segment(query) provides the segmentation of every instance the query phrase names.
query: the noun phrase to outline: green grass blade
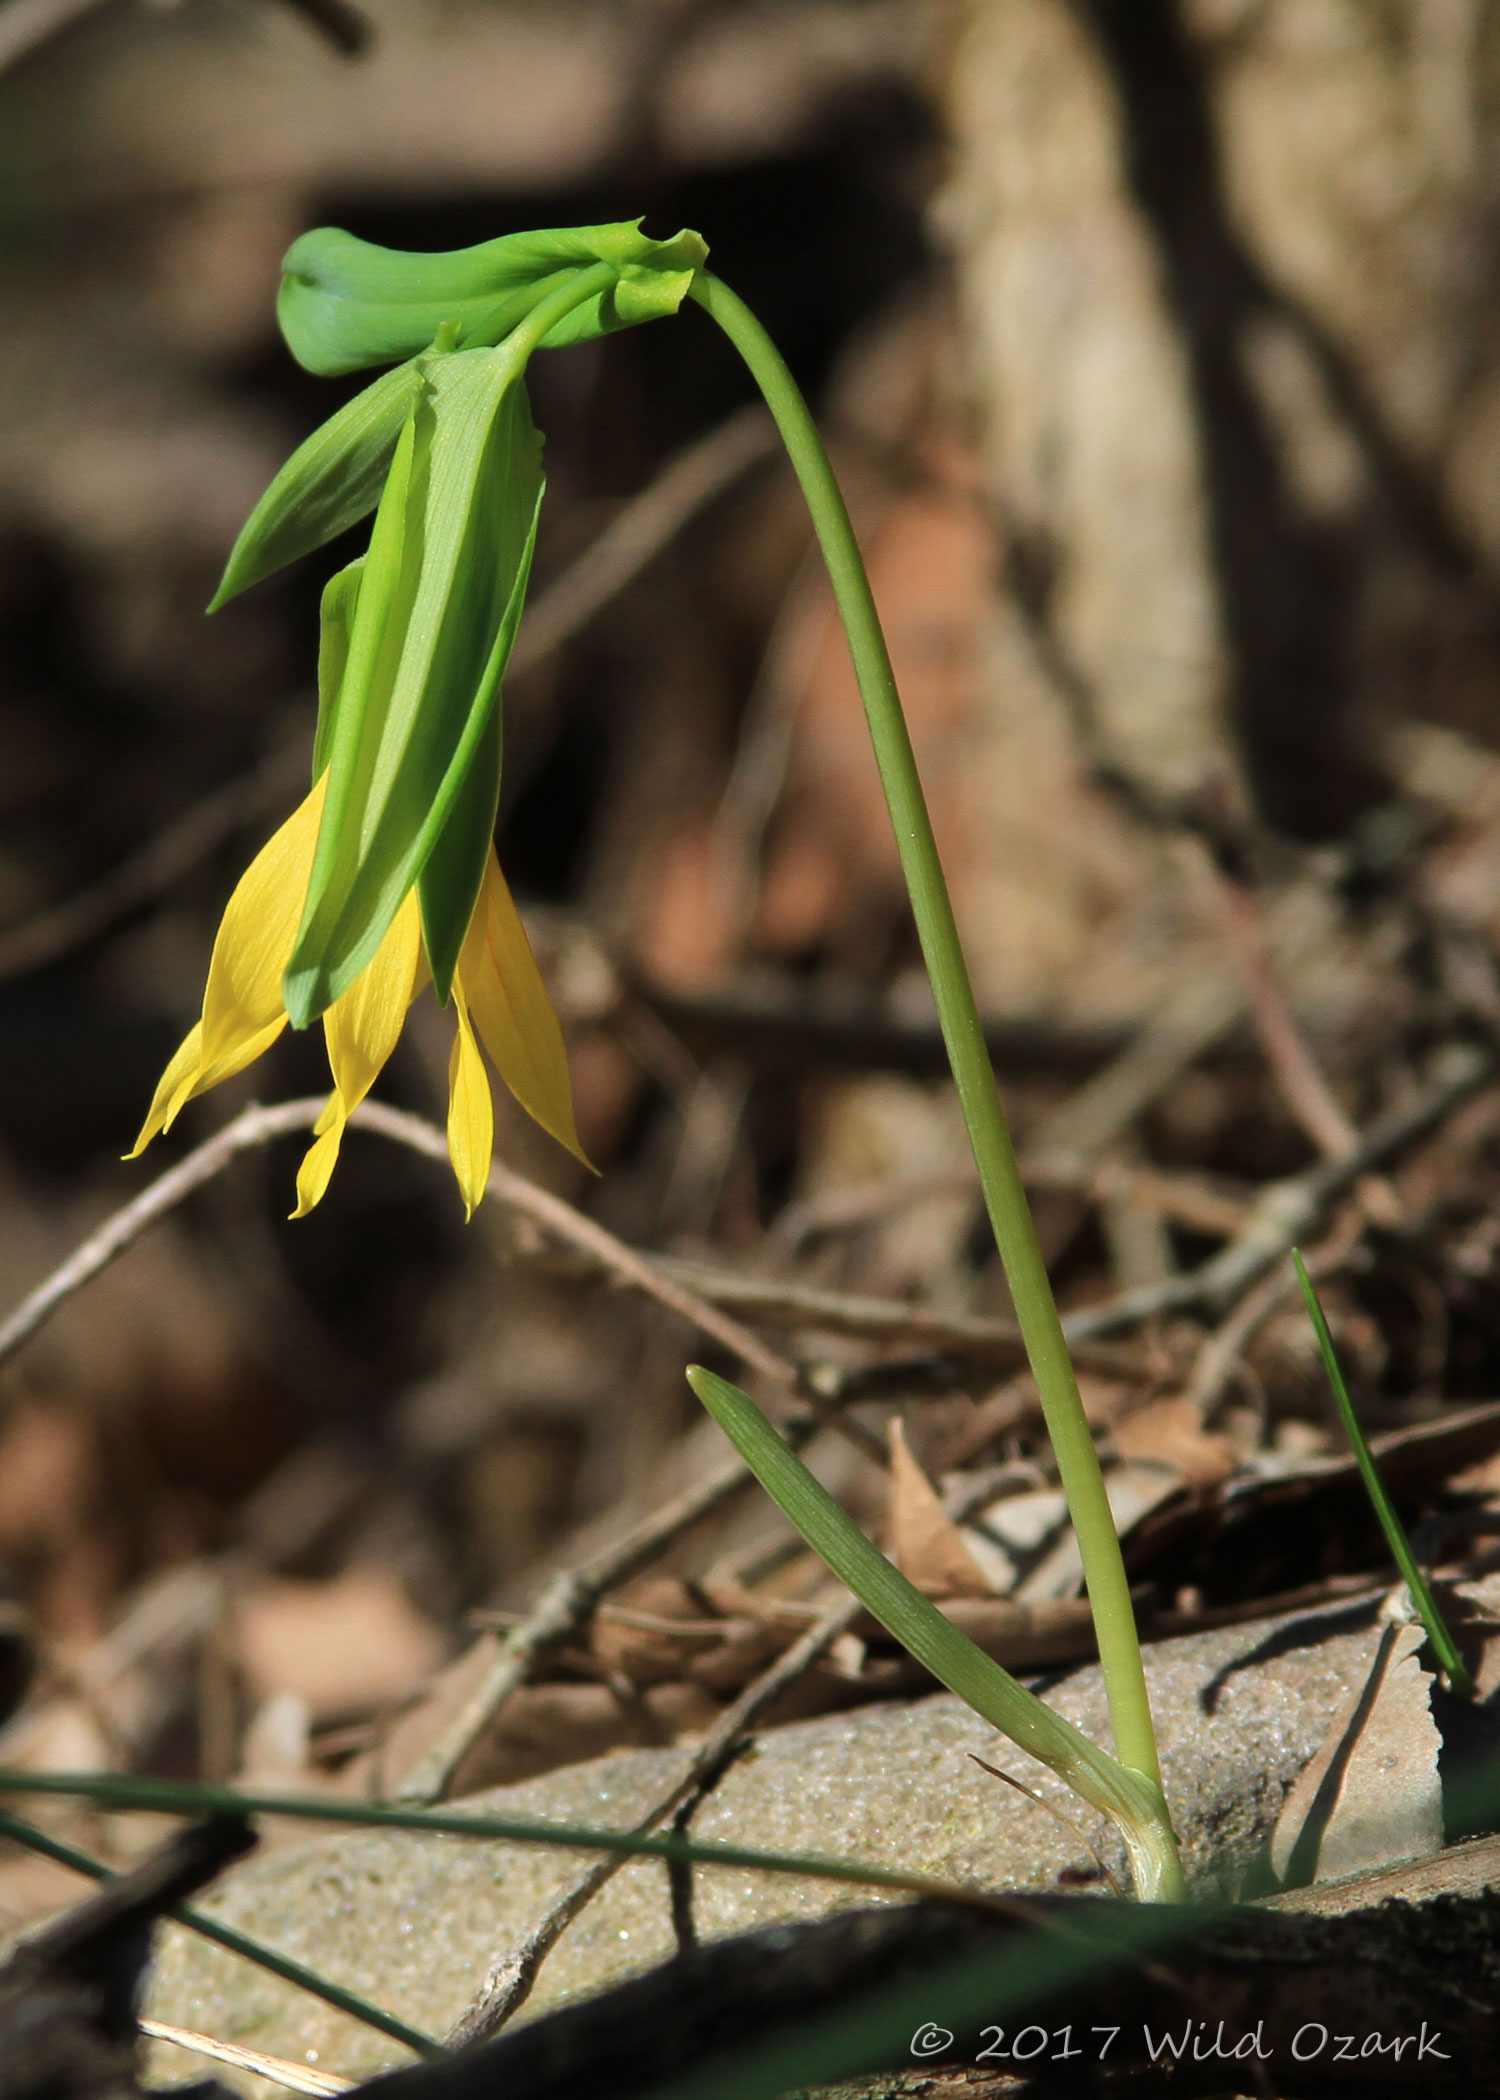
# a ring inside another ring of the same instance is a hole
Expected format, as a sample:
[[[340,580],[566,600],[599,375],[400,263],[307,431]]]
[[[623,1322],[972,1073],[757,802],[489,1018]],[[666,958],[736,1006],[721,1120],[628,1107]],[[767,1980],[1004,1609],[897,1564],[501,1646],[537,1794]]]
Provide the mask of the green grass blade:
[[[1472,1698],[1473,1682],[1383,1484],[1342,1375],[1326,1317],[1299,1250],[1292,1249],[1292,1258],[1340,1417],[1365,1488],[1392,1553],[1450,1687],[1458,1697]]]
[[[540,1845],[566,1850],[657,1858],[700,1866],[742,1869],[885,1889],[961,1903],[983,1902],[983,1892],[910,1871],[814,1855],[783,1854],[754,1847],[580,1825],[537,1821],[452,1809],[427,1809],[349,1801],[327,1796],[291,1795],[119,1774],[31,1773],[0,1769],[0,1794],[40,1793],[91,1800],[109,1808],[198,1816],[212,1813],[267,1814],[362,1828],[399,1829],[423,1834]]]
[[[816,1479],[745,1393],[710,1371],[695,1366],[686,1373],[691,1387],[792,1524],[875,1616],[930,1672],[982,1717],[1055,1772],[1088,1803],[1111,1818],[1125,1838],[1139,1890],[1150,1898],[1177,1891],[1175,1850],[1162,1798],[1141,1775],[1126,1769],[1025,1688],[957,1628],[895,1568]]]
[[[441,2043],[303,1965],[187,1904],[171,1906],[166,1913],[177,1923],[308,1992],[356,2020],[400,2042],[422,2058],[435,2058],[448,2054]],[[6,1811],[0,1809],[0,1836],[52,1859],[89,1878],[104,1883],[116,1878],[112,1870],[90,1855]]]

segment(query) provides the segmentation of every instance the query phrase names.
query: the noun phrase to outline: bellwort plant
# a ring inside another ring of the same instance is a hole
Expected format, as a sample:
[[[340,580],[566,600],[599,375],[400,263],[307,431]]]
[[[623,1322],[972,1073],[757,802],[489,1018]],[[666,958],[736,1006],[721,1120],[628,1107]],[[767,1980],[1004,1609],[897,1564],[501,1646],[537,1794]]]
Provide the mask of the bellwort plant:
[[[1171,1899],[1182,1886],[1121,1550],[1008,1133],[885,644],[850,519],[811,415],[775,346],[737,294],[706,270],[707,245],[689,230],[658,242],[630,223],[512,235],[443,255],[391,252],[332,228],[306,233],[287,254],[277,316],[292,354],[319,375],[390,366],[301,446],[271,484],[234,546],[214,606],[375,514],[367,551],[330,580],[322,599],[318,725],[309,795],[252,863],[228,902],[210,964],[201,1017],[164,1073],[135,1151],[171,1124],[188,1100],[252,1063],[284,1029],[322,1020],[334,1085],[297,1182],[297,1216],[325,1193],[347,1120],[393,1051],[411,1001],[428,985],[454,1015],[448,1147],[467,1210],[479,1202],[491,1160],[494,1109],[479,1044],[523,1108],[580,1158],[561,1034],[493,851],[502,751],[500,685],[522,610],[542,493],[541,441],[531,422],[524,379],[531,354],[700,307],[741,353],[777,424],[808,504],[846,632],[960,1102],[1083,1558],[1115,1740],[1114,1756],[1094,1745],[980,1652],[903,1579],[818,1485],[748,1396],[704,1370],[690,1373],[694,1389],[779,1504],[868,1607],[949,1686],[1118,1825],[1140,1895]]]

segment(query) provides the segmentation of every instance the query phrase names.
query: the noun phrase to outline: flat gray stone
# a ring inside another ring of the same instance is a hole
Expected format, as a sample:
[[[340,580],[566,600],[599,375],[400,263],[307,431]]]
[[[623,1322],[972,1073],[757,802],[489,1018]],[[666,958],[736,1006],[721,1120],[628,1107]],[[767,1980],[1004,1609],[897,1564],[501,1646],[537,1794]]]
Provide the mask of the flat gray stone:
[[[695,1838],[888,1865],[999,1889],[1042,1889],[1090,1862],[1084,1845],[1053,1818],[979,1769],[966,1754],[977,1751],[1059,1802],[1113,1864],[1121,1853],[1106,1826],[956,1700],[945,1695],[877,1706],[771,1731],[728,1773],[694,1820]],[[524,1934],[585,1868],[587,1856],[533,1847],[372,1830],[329,1837],[249,1863],[225,1877],[203,1906],[439,2037],[469,2004],[496,1953]],[[1204,1892],[1241,1893],[1263,1856],[1284,1796],[1375,1654],[1377,1598],[1355,1604],[1152,1644],[1146,1661],[1168,1789],[1191,1883]],[[152,2017],[351,2076],[407,2060],[400,2046],[194,1936],[172,1927],[163,1936],[148,2008]],[[658,1962],[673,1950],[664,1868],[644,1861],[625,1866],[567,1931],[545,1964],[523,2017],[531,2017]],[[475,1797],[468,1805],[519,1817],[628,1828],[682,1770],[689,1753],[674,1749],[624,1752]],[[875,1890],[716,1867],[695,1874],[695,1920],[704,1939],[881,1899]],[[1048,1701],[1097,1740],[1109,1741],[1100,1671],[1092,1665],[1061,1673],[1044,1691]],[[159,2044],[154,2074],[184,2079],[203,2062]],[[271,2088],[245,2079],[243,2091],[270,2096]]]

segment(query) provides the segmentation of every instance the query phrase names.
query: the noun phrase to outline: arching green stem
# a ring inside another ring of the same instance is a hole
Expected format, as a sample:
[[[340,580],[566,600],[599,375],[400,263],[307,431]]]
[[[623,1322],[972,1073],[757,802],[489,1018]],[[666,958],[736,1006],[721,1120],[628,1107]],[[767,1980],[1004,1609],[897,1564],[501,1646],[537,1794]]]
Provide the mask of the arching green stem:
[[[1119,1760],[1160,1793],[1159,1761],[1127,1577],[1099,1465],[1005,1121],[882,630],[848,512],[810,412],[777,349],[749,309],[721,280],[700,271],[689,294],[724,330],[747,363],[774,417],[807,500],[846,633],[942,1029],[987,1206],[1037,1386],[1082,1556]]]

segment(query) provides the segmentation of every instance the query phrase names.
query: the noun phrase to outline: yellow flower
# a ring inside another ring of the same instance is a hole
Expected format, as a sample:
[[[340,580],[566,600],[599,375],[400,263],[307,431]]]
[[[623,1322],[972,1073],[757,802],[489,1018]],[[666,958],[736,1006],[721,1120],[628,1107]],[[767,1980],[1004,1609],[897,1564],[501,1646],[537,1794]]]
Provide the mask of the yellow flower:
[[[458,1023],[449,1068],[448,1145],[468,1215],[484,1193],[493,1147],[493,1102],[479,1040],[517,1101],[539,1124],[587,1165],[575,1128],[564,1043],[525,933],[492,848],[453,979],[452,1002]],[[281,986],[302,916],[325,793],[327,773],[252,862],[229,899],[213,949],[201,1017],[168,1064],[131,1157],[172,1124],[188,1100],[239,1072],[270,1047],[288,1023]],[[322,1016],[334,1087],[298,1173],[296,1217],[305,1215],[326,1192],[348,1117],[366,1096],[395,1047],[411,1002],[429,981],[416,889],[408,892],[371,962]]]

